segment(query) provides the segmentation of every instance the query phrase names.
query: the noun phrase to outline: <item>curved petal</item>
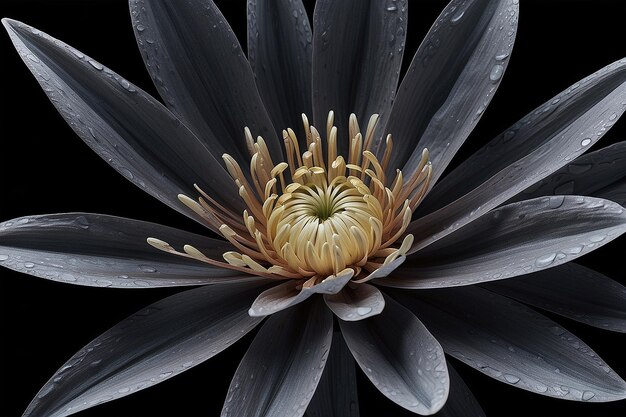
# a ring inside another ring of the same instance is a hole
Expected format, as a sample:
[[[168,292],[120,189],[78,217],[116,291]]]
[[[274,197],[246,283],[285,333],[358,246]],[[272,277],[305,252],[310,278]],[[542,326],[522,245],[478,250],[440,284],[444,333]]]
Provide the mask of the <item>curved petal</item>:
[[[626,210],[614,202],[590,197],[568,196],[550,196],[511,204],[492,211],[453,234],[424,249],[395,271],[392,276],[377,281],[382,285],[404,288],[436,288],[466,285],[508,278],[563,264],[583,255],[611,241],[626,231]]]
[[[572,161],[585,152],[611,128],[626,109],[622,103],[626,101],[626,58],[605,67],[571,86],[527,115],[498,136],[461,164],[435,187],[418,209],[419,214],[429,213],[451,203],[447,208],[436,211],[438,217],[448,217],[452,211],[473,209],[483,205],[488,210],[507,200]]]
[[[260,323],[260,319],[247,316],[247,307],[259,289],[259,284],[246,283],[227,286],[206,286],[179,293],[146,307],[118,324],[89,343],[60,368],[38,393],[22,417],[62,417],[128,395],[166,380],[214,356],[234,343]]]
[[[147,69],[163,99],[171,111],[191,126],[196,134],[205,141],[211,151],[220,159],[223,153],[229,153],[243,166],[247,166],[250,158],[244,135],[244,127],[248,126],[254,136],[263,136],[275,161],[282,159],[282,148],[254,83],[254,75],[234,33],[217,7],[212,0],[179,0],[175,2],[156,0],[129,0],[136,38]]]
[[[346,269],[335,276],[331,276],[319,283],[313,286],[303,287],[305,280],[289,280],[283,283],[270,288],[259,295],[250,308],[249,313],[252,316],[264,316],[276,313],[300,303],[306,300],[314,294],[335,294],[339,292],[351,278],[354,271],[351,269]]]
[[[434,417],[486,417],[480,405],[470,390],[453,367],[448,363],[448,371],[450,378],[450,393],[444,407]]]
[[[367,284],[353,285],[355,286],[347,285],[338,293],[333,295],[325,295],[324,298],[326,304],[339,319],[346,321],[355,321],[362,320],[381,313],[385,305],[385,301],[381,292],[374,286]]]
[[[189,244],[202,248],[208,256],[219,259],[225,251],[231,250],[231,246],[226,242],[151,223],[111,216],[85,213],[65,213],[24,217],[0,223],[0,265],[14,270],[50,280],[80,285],[120,288],[166,287],[241,282],[261,279],[259,277],[217,267],[179,256],[169,254],[151,247],[146,241],[148,237],[159,237],[172,245],[181,246]]]
[[[583,155],[514,197],[511,201],[524,200],[547,195],[565,194],[594,196],[602,189],[620,180],[626,179],[626,140],[590,153]]]
[[[329,352],[333,331],[333,322],[332,315],[319,299],[312,302],[300,305],[288,312],[279,313],[270,317],[258,333],[239,366],[232,380],[221,415],[223,417],[233,417],[287,416],[302,417],[314,393],[324,369]]]
[[[306,411],[305,417],[360,417],[357,391],[356,370],[354,360],[339,331],[335,331],[330,353],[323,373],[314,395]]]
[[[626,109],[626,78],[626,58],[609,65],[576,84],[523,119],[470,158],[451,174],[455,182],[450,185],[438,186],[432,191],[446,196],[444,203],[453,201],[448,205],[414,221],[407,227],[407,232],[424,238],[417,238],[410,254],[451,233],[503,203],[538,181],[548,176],[582,154],[601,138],[615,123]]]
[[[612,331],[626,333],[626,287],[615,281],[595,271],[573,263],[568,263],[547,271],[541,271],[520,279],[513,279],[487,284],[485,288],[525,303],[569,318],[589,325]]]
[[[312,33],[307,14],[301,0],[248,0],[248,57],[252,68],[255,73],[257,86],[276,130],[291,128],[298,132],[297,137],[302,139],[301,148],[306,144],[301,118],[302,112],[312,117],[311,96],[312,39]]]
[[[386,306],[382,313],[367,320],[351,322],[339,321],[346,343],[360,367],[372,382],[384,395],[397,404],[415,413],[429,415],[441,409],[446,401],[449,389],[449,381],[446,363],[442,348],[416,316],[390,298],[386,298]]]
[[[223,186],[233,182],[227,172],[190,130],[185,127],[175,116],[153,98],[112,71],[73,48],[29,26],[10,19],[2,19],[4,24],[18,52],[59,112],[81,139],[123,176],[148,193],[174,209],[205,224],[197,214],[179,202],[177,194],[197,195],[194,184],[198,185],[227,207],[240,209],[242,204],[235,187]]]
[[[393,296],[422,319],[440,341],[448,354],[491,377],[516,387],[547,396],[570,400],[600,402],[612,401],[626,398],[626,383],[593,352],[584,342],[549,319],[519,303],[476,286],[461,288],[411,292],[393,290]]]
[[[333,110],[335,123],[340,136],[347,135],[349,114],[354,113],[361,118],[368,118],[375,113],[380,115],[378,126],[383,127],[388,117],[397,86],[404,48],[408,13],[406,0],[395,1],[391,5],[387,2],[376,0],[318,0],[315,5],[313,20],[314,31],[313,54],[313,118],[315,126],[325,132],[328,112]],[[349,140],[337,140],[339,154],[347,157]]]
[[[432,184],[436,182],[481,117],[486,107],[492,99],[505,71],[515,38],[519,7],[516,0],[454,0],[443,11],[417,51],[406,75],[400,86],[385,133],[391,133],[395,139],[394,149],[388,168],[390,176],[399,167],[407,177],[417,168],[423,148],[429,148],[433,171]]]

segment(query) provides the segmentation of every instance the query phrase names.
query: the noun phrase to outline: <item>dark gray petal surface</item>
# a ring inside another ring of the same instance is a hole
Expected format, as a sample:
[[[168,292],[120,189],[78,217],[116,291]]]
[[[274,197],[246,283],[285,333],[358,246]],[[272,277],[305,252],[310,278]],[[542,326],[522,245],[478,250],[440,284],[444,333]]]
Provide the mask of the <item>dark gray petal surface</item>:
[[[611,201],[591,197],[571,196],[550,196],[514,203],[494,210],[456,232],[418,252],[389,276],[378,281],[382,285],[404,288],[436,288],[466,285],[509,278],[556,266],[568,262],[602,246],[626,232],[626,209]]]
[[[172,112],[190,125],[195,133],[206,143],[218,159],[225,152],[230,154],[244,166],[248,166],[250,157],[245,141],[244,127],[249,126],[253,136],[263,136],[276,163],[282,159],[282,148],[255,85],[254,75],[234,33],[226,20],[212,0],[130,0],[129,2],[137,41],[146,66],[159,92]]]
[[[260,289],[259,284],[244,283],[227,286],[207,286],[179,293],[148,306],[118,324],[89,343],[60,368],[43,387],[25,411],[23,417],[60,417],[69,415],[105,402],[120,398],[159,383],[179,374],[214,356],[234,343],[260,323],[261,319],[250,317],[246,308]]]
[[[415,413],[426,415],[433,414],[442,408],[448,396],[449,380],[443,349],[418,318],[395,301],[387,297],[385,308],[381,314],[362,321],[339,321],[342,333],[351,352],[364,373],[383,394],[397,404]]]
[[[478,122],[495,93],[507,66],[514,42],[517,27],[519,7],[516,0],[452,0],[440,15],[416,53],[405,77],[400,86],[385,133],[392,133],[394,140],[394,149],[388,171],[391,176],[398,169],[402,169],[406,176],[414,171],[424,148],[428,148],[433,166],[433,185],[444,171],[449,162]]]
[[[347,158],[348,142],[348,118],[351,113],[355,113],[362,123],[367,123],[368,118],[375,113],[380,114],[379,127],[385,126],[396,91],[405,43],[408,12],[407,0],[384,1],[374,0],[318,0],[315,5],[313,20],[314,33],[313,52],[313,122],[320,132],[325,132],[328,112],[333,110],[335,123],[338,129],[339,138],[338,143],[339,153]]]
[[[301,114],[305,113],[308,117],[312,117],[311,93],[312,41],[312,32],[306,11],[301,0],[248,0],[248,58],[256,77],[256,82],[260,93],[277,131],[289,128],[293,128],[301,142],[301,146],[306,145],[302,123]]]
[[[460,288],[412,292],[393,290],[391,295],[420,317],[441,343],[446,353],[489,376],[512,386],[547,396],[569,400],[599,402],[613,401],[626,398],[626,383],[590,348],[578,338],[554,322],[520,303],[476,286],[469,286]]]
[[[182,193],[194,196],[198,194],[193,185],[197,184],[218,201],[228,207],[240,210],[242,206],[236,187],[223,186],[232,182],[222,163],[217,161],[202,142],[175,116],[151,96],[104,66],[75,49],[25,24],[9,19],[2,20],[18,52],[56,108],[71,127],[95,152],[126,178],[145,191],[176,210],[198,220],[199,216],[178,201],[177,195]]]
[[[340,332],[336,331],[334,334],[330,353],[319,384],[305,414],[306,417],[359,417],[359,410],[355,363],[351,353],[346,345]]]
[[[581,156],[514,197],[511,201],[524,200],[547,195],[583,195],[594,196],[606,187],[610,187],[617,182],[626,180],[626,140]]]
[[[429,213],[457,200],[445,210],[439,210],[437,216],[448,216],[452,211],[474,209],[479,206],[487,210],[505,201],[566,165],[591,148],[615,123],[626,109],[626,59],[622,59],[603,68],[571,86],[530,113],[498,136],[461,164],[435,187],[419,208],[418,215]],[[454,216],[459,218],[463,214],[458,212]]]
[[[239,366],[230,385],[222,412],[222,417],[282,417],[286,416],[301,417],[304,413],[313,396],[323,371],[331,346],[333,331],[333,317],[320,298],[307,303],[303,303],[288,310],[271,316],[258,333]]]
[[[155,237],[166,241],[180,250],[186,243],[196,247],[211,258],[221,260],[223,252],[232,250],[232,246],[225,241],[208,238],[157,224],[111,216],[85,213],[66,213],[24,217],[0,223],[0,265],[14,270],[54,281],[89,286],[124,288],[186,286],[259,280],[259,277],[210,265],[191,259],[163,252],[149,245],[146,241],[148,237]]]
[[[626,333],[626,287],[600,273],[574,263],[568,263],[552,269],[535,273],[526,277],[485,284],[488,289],[525,303],[569,318],[589,325],[612,331]]]
[[[450,392],[445,405],[434,417],[486,417],[480,405],[470,390],[456,371],[448,361],[447,367],[450,378]]]

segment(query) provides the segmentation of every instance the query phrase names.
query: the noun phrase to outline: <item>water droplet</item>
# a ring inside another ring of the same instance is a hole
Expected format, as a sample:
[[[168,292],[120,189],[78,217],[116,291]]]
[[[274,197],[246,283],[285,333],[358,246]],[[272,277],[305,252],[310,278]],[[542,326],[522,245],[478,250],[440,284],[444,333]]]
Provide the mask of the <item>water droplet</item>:
[[[120,388],[118,391],[118,393],[122,394],[127,393],[131,390],[130,389],[129,387],[123,387],[125,388]]]
[[[589,238],[590,241],[596,243],[600,242],[604,240],[605,240],[606,237],[607,236],[598,234],[599,235],[594,235]]]
[[[360,314],[358,315],[363,316],[369,314],[372,310],[372,308],[368,307],[358,307],[357,310],[357,314]]]
[[[594,397],[595,395],[596,394],[591,391],[584,391],[582,394],[582,400],[584,401],[588,401]]]
[[[586,138],[582,140],[581,143],[582,146],[585,147],[591,144],[592,140],[590,138]]]
[[[9,256],[5,254],[0,254],[0,262],[5,261],[9,259]]]
[[[140,265],[139,268],[142,272],[150,273],[154,273],[157,272],[156,268],[152,267],[148,265]]]
[[[461,10],[456,13],[450,18],[450,22],[453,26],[454,25],[458,24],[461,19],[463,18],[465,11],[466,10]]]
[[[537,258],[535,262],[535,266],[539,268],[546,267],[552,264],[554,261],[556,257],[556,253],[552,253],[552,254],[545,255]]]
[[[496,82],[500,80],[504,72],[504,66],[502,65],[496,64],[498,65],[493,66],[491,71],[489,77],[492,82]]]
[[[32,268],[36,265],[32,262],[26,262],[25,264],[24,262],[24,267],[27,268]]]
[[[397,11],[397,6],[393,5],[388,5],[390,6],[387,6],[386,10],[390,12],[394,12]]]
[[[90,225],[89,222],[85,216],[80,216],[75,219],[76,224],[78,224],[81,228],[85,229],[89,228]]]
[[[93,60],[88,60],[88,62],[91,66],[97,70],[101,71],[105,67],[99,63]]]
[[[504,53],[502,54],[496,55],[495,58],[496,61],[502,61],[509,57],[509,53]]]
[[[504,379],[508,382],[512,384],[515,384],[520,381],[520,378],[514,375],[508,374],[504,374]]]
[[[139,25],[136,25],[136,30],[139,32],[143,32],[145,30],[145,26],[141,24],[137,24]]]
[[[160,374],[159,373],[159,378],[166,378],[172,375],[174,373],[170,371],[166,372],[164,372]]]

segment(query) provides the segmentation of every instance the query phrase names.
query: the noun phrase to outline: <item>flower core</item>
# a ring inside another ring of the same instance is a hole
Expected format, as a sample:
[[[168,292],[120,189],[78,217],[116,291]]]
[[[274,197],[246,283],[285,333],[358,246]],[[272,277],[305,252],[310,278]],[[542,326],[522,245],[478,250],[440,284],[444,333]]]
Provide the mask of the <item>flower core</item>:
[[[246,142],[251,156],[249,175],[245,174],[235,159],[226,153],[222,157],[247,207],[240,218],[227,211],[196,186],[202,195],[197,202],[186,196],[179,196],[180,200],[199,214],[225,237],[238,250],[224,253],[223,257],[232,267],[278,278],[310,278],[317,282],[350,268],[356,278],[363,270],[372,272],[405,254],[412,244],[413,235],[404,235],[413,213],[428,189],[432,172],[427,149],[423,150],[421,162],[406,180],[398,169],[392,182],[388,181],[386,173],[393,146],[391,135],[387,135],[380,159],[372,152],[378,115],[371,116],[364,137],[361,133],[356,116],[352,114],[349,119],[349,151],[347,156],[338,155],[337,128],[333,125],[334,117],[332,110],[328,116],[325,144],[317,129],[302,115],[307,149],[301,154],[298,139],[291,128],[283,132],[286,162],[274,163],[262,136],[254,141],[249,128],[245,129]],[[186,255],[208,262],[208,258],[195,248],[186,245]],[[176,252],[164,243],[152,238],[150,244],[170,252]]]

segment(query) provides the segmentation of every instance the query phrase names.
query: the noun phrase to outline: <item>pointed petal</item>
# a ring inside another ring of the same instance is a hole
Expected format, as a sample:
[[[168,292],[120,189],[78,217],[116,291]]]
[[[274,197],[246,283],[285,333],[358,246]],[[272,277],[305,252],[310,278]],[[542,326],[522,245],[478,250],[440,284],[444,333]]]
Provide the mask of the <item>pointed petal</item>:
[[[281,284],[275,286],[265,291],[259,295],[250,308],[249,313],[252,316],[264,316],[276,313],[300,303],[315,294],[335,294],[339,292],[351,278],[353,274],[353,269],[346,269],[335,276],[331,276],[319,283],[311,287],[302,287],[304,280],[289,280]]]
[[[205,264],[194,260],[166,253],[151,246],[146,241],[148,237],[157,237],[177,247],[189,244],[203,250],[206,255],[219,260],[224,252],[232,249],[226,242],[151,223],[111,216],[85,213],[67,213],[25,217],[0,223],[0,265],[14,270],[50,280],[81,285],[120,288],[165,287],[239,282],[261,279],[254,276]]]
[[[572,161],[585,152],[609,130],[624,112],[626,99],[626,58],[605,67],[568,88],[530,113],[490,142],[461,164],[435,187],[419,208],[418,213],[423,215],[438,210],[436,216],[445,219],[446,226],[453,223],[453,217],[464,224],[468,221],[457,211],[462,205],[464,211],[471,205],[472,209],[481,207],[476,216],[502,203]],[[451,203],[446,209],[437,210]],[[424,220],[435,218],[428,216]]]
[[[505,280],[485,285],[487,289],[539,308],[552,312],[589,325],[612,331],[626,333],[626,287],[615,281],[595,271],[573,263],[568,263],[547,271],[541,271],[520,279]]]
[[[466,285],[508,278],[563,264],[583,255],[613,240],[626,231],[626,210],[619,205],[610,201],[590,197],[568,196],[550,196],[514,203],[492,211],[453,234],[424,249],[399,268],[390,277],[377,281],[382,285],[404,288],[436,288]]]
[[[252,68],[256,76],[256,83],[276,129],[281,130],[289,127],[300,133],[296,135],[302,140],[301,146],[306,145],[301,118],[302,113],[312,117],[311,98],[312,33],[307,14],[301,0],[248,0],[248,57]]]
[[[385,305],[385,301],[381,292],[374,286],[367,284],[352,285],[347,285],[338,293],[334,295],[325,295],[324,299],[327,305],[339,319],[346,321],[355,321],[362,320],[381,313]]]
[[[25,24],[9,19],[2,20],[18,52],[57,109],[72,128],[95,152],[125,177],[148,193],[174,209],[195,219],[200,219],[195,213],[179,202],[177,195],[181,193],[196,196],[197,192],[192,185],[197,184],[219,201],[231,208],[241,208],[241,201],[235,187],[223,186],[232,182],[226,171],[201,142],[170,112],[153,98],[112,71],[73,48]]]
[[[445,405],[434,417],[486,417],[480,405],[470,390],[453,367],[448,363],[448,371],[450,378],[450,392]]]
[[[279,313],[270,317],[258,333],[235,373],[228,392],[226,402],[221,412],[221,417],[302,416],[314,393],[323,371],[329,352],[333,331],[333,322],[332,315],[319,299],[299,306],[288,312]]]
[[[491,100],[501,80],[513,47],[517,25],[519,7],[516,0],[454,0],[444,10],[420,46],[400,87],[385,133],[391,133],[395,139],[393,155],[389,164],[390,174],[400,167],[407,176],[414,171],[424,148],[429,148],[433,171],[432,183],[434,184],[477,123]]]
[[[626,179],[626,140],[590,153],[583,155],[517,195],[510,201],[519,201],[547,195],[582,195],[595,196],[598,191],[620,180]]]
[[[354,360],[340,332],[336,331],[334,334],[330,353],[320,381],[313,397],[306,411],[306,417],[359,417],[359,409],[357,391],[356,371]]]
[[[449,381],[446,363],[442,348],[416,316],[393,300],[387,297],[385,309],[381,314],[362,321],[338,321],[346,342],[358,364],[367,376],[382,393],[395,403],[415,413],[429,415],[439,411],[444,404],[448,395]]]
[[[246,311],[247,306],[259,289],[259,284],[246,283],[227,286],[206,286],[179,293],[151,305],[124,320],[88,344],[59,369],[40,391],[24,413],[23,417],[62,417],[128,395],[166,380],[214,356],[234,343],[260,323],[261,319],[249,317]]]
[[[441,343],[448,354],[491,377],[516,387],[547,396],[570,400],[598,402],[612,401],[626,398],[626,383],[593,352],[584,342],[549,319],[519,303],[476,286],[458,288],[415,292],[393,290],[392,295],[421,318]]]
[[[404,48],[408,13],[406,0],[399,0],[390,5],[386,2],[374,0],[318,0],[315,5],[313,20],[314,31],[313,54],[313,101],[314,123],[319,130],[325,131],[328,112],[333,110],[336,125],[340,136],[347,135],[349,114],[354,113],[363,120],[375,113],[380,114],[379,127],[385,126],[397,86]],[[347,155],[349,140],[338,140],[339,154]]]
[[[250,157],[245,140],[244,127],[248,126],[254,137],[262,135],[277,163],[282,157],[282,149],[254,82],[254,75],[235,35],[226,20],[212,0],[179,0],[175,2],[152,0],[129,0],[136,38],[146,66],[156,86],[168,107],[175,114],[188,124],[218,158],[224,153],[228,153],[246,167]]]

